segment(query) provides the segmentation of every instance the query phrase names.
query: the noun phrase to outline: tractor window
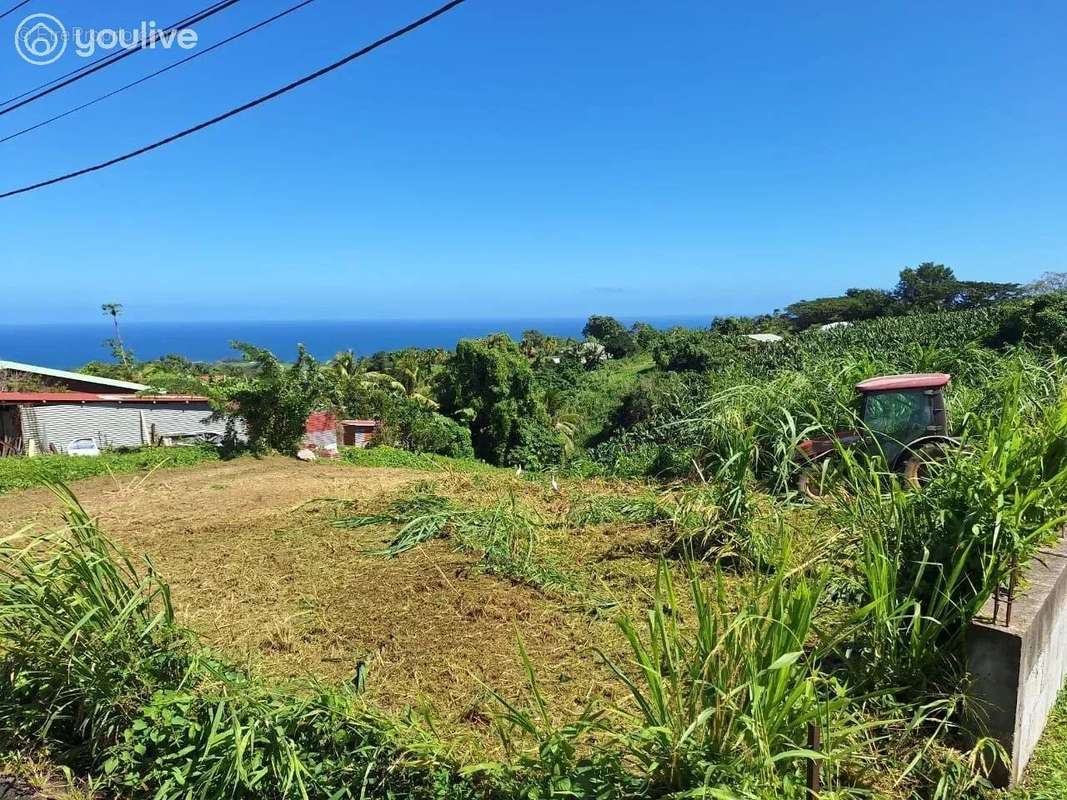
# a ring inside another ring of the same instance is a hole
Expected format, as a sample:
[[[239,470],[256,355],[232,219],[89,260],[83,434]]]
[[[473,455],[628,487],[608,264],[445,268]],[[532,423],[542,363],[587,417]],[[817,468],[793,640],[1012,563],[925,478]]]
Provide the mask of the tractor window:
[[[884,453],[891,463],[907,444],[924,435],[931,420],[930,399],[924,391],[902,391],[898,392],[882,392],[869,394],[866,398],[864,410],[864,422],[873,433]]]

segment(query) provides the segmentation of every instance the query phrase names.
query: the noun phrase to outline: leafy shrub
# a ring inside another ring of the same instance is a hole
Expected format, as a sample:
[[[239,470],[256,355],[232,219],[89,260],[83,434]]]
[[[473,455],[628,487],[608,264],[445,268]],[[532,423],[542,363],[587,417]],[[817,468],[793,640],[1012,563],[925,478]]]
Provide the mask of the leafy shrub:
[[[1050,348],[1059,353],[1067,352],[1067,291],[1042,295],[1023,303],[1014,304],[1005,316],[998,330],[990,338],[991,343],[998,346],[1008,344],[1025,344],[1033,346]]]
[[[232,345],[242,353],[246,361],[256,364],[255,374],[225,383],[216,400],[219,410],[233,419],[240,417],[246,424],[250,448],[261,451],[273,449],[285,453],[293,453],[303,439],[306,422],[311,413],[322,407],[327,389],[327,381],[319,363],[299,345],[297,361],[291,365],[282,364],[270,351],[248,344],[236,342]]]
[[[734,354],[733,349],[726,337],[704,331],[677,329],[669,332],[657,343],[653,351],[654,358],[661,369],[678,372],[698,372],[703,373],[728,367],[732,362]]]
[[[405,397],[397,397],[383,404],[381,418],[383,424],[375,436],[375,443],[404,448],[416,453],[431,453],[456,458],[474,458],[470,429],[465,426],[428,408],[419,402]]]
[[[564,446],[560,434],[537,421],[524,419],[519,422],[518,443],[507,455],[506,465],[521,466],[529,470],[540,471],[559,464],[563,460]]]
[[[440,395],[442,412],[469,424],[475,454],[493,464],[500,465],[508,463],[508,454],[523,443],[520,422],[533,420],[548,424],[542,393],[538,389],[528,360],[509,336],[501,334],[481,340],[462,340],[441,374]]]

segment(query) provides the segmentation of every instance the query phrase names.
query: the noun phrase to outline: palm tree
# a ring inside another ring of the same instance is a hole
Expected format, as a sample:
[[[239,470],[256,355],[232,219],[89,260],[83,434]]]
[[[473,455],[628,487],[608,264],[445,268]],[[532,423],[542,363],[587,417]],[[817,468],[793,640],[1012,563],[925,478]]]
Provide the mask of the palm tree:
[[[121,303],[103,303],[100,308],[104,314],[112,316],[115,332],[115,336],[113,341],[114,349],[119,355],[125,368],[129,370],[129,362],[127,353],[121,335],[118,317],[123,311],[123,307]]]

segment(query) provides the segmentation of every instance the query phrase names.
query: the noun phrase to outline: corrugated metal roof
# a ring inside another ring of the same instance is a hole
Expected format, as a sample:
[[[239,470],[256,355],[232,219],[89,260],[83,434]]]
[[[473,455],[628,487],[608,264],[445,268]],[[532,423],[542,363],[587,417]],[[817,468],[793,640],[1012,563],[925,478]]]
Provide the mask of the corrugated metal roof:
[[[339,421],[341,425],[346,425],[368,427],[375,427],[381,424],[380,421],[371,419],[348,419]]]
[[[103,394],[79,392],[0,392],[0,403],[13,404],[58,403],[134,403],[165,404],[185,404],[195,402],[207,402],[209,398],[192,395],[164,395],[142,396],[134,394]]]
[[[752,340],[762,342],[779,342],[784,340],[782,336],[770,333],[755,333],[753,334],[747,334],[746,337]]]
[[[150,387],[136,383],[105,378],[79,373],[38,366],[14,361],[0,360],[0,370],[10,370],[64,379],[98,384],[103,386],[142,392]]]
[[[905,374],[872,378],[856,384],[856,389],[861,392],[883,391],[900,389],[923,388],[940,388],[950,383],[951,375],[943,373],[922,373],[920,374]]]

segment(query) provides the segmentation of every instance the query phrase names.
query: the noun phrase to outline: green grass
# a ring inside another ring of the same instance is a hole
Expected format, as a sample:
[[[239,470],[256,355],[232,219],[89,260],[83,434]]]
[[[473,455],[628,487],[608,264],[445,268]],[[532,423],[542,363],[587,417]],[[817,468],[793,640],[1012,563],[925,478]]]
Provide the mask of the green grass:
[[[636,387],[641,376],[652,371],[655,365],[650,355],[644,354],[629,358],[609,361],[596,369],[585,373],[579,378],[573,392],[568,396],[567,407],[580,415],[579,444],[584,446],[601,434],[609,422],[612,415],[620,405],[625,395]]]
[[[387,446],[380,446],[371,448],[347,448],[342,453],[342,460],[346,463],[362,467],[388,467],[435,471],[450,470],[465,472],[495,472],[499,469],[477,459],[464,459],[424,453],[417,453]]]
[[[542,553],[539,544],[539,530],[543,523],[537,515],[519,505],[514,495],[503,497],[490,507],[466,506],[438,493],[436,484],[421,481],[391,503],[384,512],[337,519],[333,524],[338,527],[355,529],[376,526],[395,528],[394,536],[380,554],[396,557],[433,539],[449,539],[458,550],[480,553],[480,570],[548,591],[568,590],[574,588],[574,582]]]
[[[163,449],[148,449],[119,453],[104,453],[97,457],[73,457],[65,455],[48,455],[32,458],[21,457],[0,459],[0,493],[39,486],[47,482],[61,482],[66,483],[105,474],[125,474],[164,468],[185,466],[220,460],[219,452],[216,448],[182,447]]]

